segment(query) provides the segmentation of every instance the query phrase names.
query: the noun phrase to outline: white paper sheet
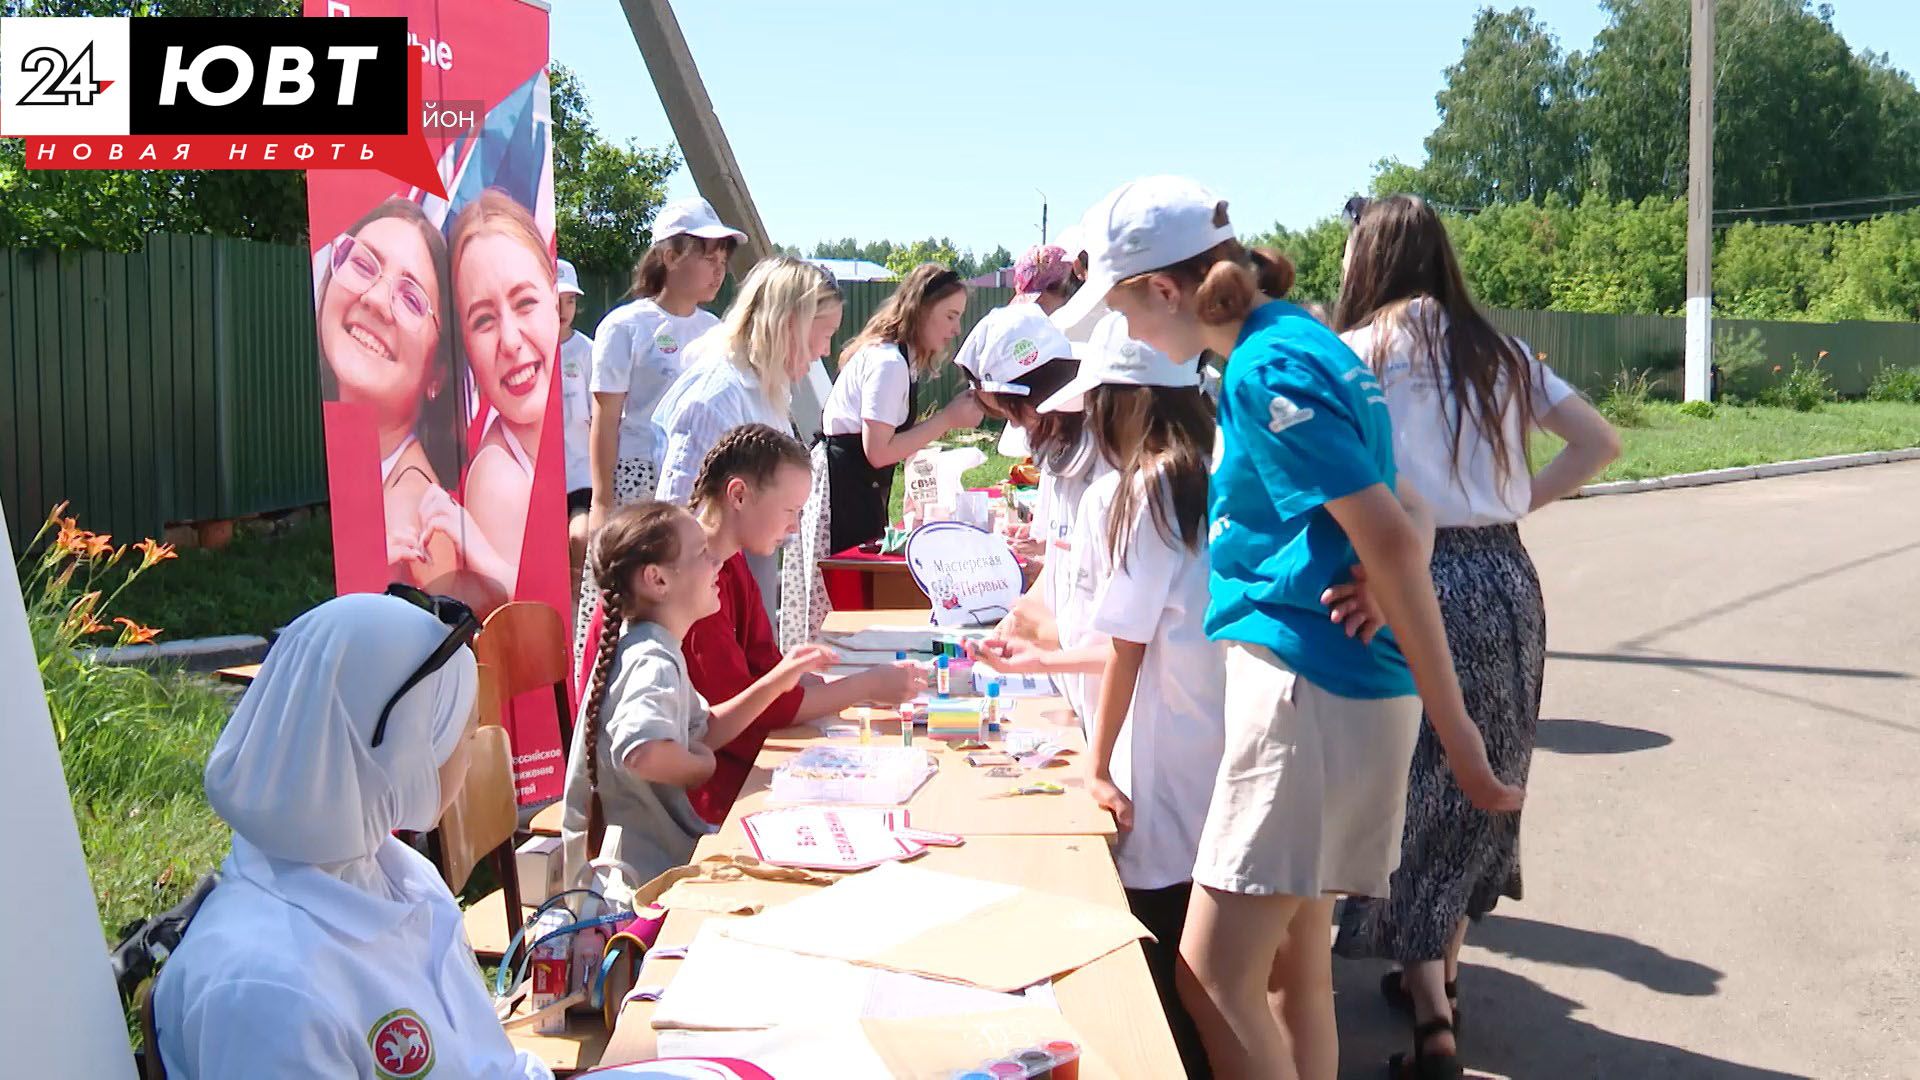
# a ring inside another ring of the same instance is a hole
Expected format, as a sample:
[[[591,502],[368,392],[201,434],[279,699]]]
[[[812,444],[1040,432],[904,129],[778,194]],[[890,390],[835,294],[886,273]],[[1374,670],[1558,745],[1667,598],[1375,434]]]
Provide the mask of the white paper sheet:
[[[924,870],[891,862],[750,918],[725,924],[722,932],[739,940],[777,946],[784,941],[805,941],[808,948],[841,955],[878,953],[919,936],[931,927],[963,924],[983,909],[1021,893],[1019,886]],[[892,917],[874,913],[899,913]]]
[[[733,1031],[852,1022],[864,1017],[903,1019],[930,1016],[999,1011],[1027,1006],[1057,1007],[1050,981],[1017,993],[1001,993],[742,942],[723,934],[718,920],[701,927],[654,1014],[653,1025],[660,1030]]]
[[[846,634],[834,635],[823,635],[823,640],[837,649],[884,653],[890,662],[895,651],[905,651],[909,653],[930,653],[934,651],[933,626],[922,627],[876,626]]]

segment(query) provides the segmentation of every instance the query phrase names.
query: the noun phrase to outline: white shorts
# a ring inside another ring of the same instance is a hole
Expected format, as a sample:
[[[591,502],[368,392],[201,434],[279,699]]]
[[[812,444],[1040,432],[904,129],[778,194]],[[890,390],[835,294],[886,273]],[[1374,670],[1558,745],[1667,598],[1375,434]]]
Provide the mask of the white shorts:
[[[1389,878],[1399,861],[1410,762],[1423,712],[1417,695],[1368,701],[1332,695],[1290,670],[1266,648],[1230,642],[1226,662],[1226,748],[1201,840],[1193,879],[1199,884],[1230,893],[1316,897],[1328,894],[1387,896]]]

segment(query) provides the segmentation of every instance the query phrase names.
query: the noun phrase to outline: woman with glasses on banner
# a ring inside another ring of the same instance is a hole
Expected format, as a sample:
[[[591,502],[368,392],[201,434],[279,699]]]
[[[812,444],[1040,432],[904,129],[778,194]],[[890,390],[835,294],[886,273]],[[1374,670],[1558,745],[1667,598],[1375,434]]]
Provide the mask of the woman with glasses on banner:
[[[496,1017],[464,931],[460,908],[433,864],[391,835],[395,830],[428,830],[458,795],[467,771],[466,745],[476,723],[477,666],[467,643],[479,626],[465,606],[398,587],[399,596],[348,595],[303,614],[278,640],[212,752],[204,778],[208,801],[233,830],[232,849],[215,887],[154,984],[157,1047],[169,1075],[196,1080],[270,1076],[416,1076],[435,1068],[450,1075],[551,1080],[547,1066],[510,1045]]]
[[[441,580],[458,568],[452,538],[437,535],[423,523],[423,505],[436,493],[444,498],[443,479],[458,476],[461,382],[450,335],[442,333],[448,277],[447,249],[440,232],[413,201],[396,198],[384,201],[330,244],[320,271],[316,316],[323,399],[368,409],[377,438],[385,517],[386,555],[391,577],[423,585]]]

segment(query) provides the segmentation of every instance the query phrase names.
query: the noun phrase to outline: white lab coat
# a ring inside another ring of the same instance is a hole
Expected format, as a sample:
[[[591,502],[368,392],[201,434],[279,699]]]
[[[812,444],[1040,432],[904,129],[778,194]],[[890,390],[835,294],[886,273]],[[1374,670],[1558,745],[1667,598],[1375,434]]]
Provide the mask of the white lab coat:
[[[472,653],[464,648],[396,701],[379,748],[370,739],[384,704],[449,633],[432,614],[392,597],[357,595],[332,599],[297,619],[275,646],[216,744],[204,783],[210,804],[235,831],[224,874],[158,978],[153,996],[159,1048],[168,1074],[178,1080],[232,1080],[267,1077],[356,1077],[374,1080],[465,1077],[552,1080],[547,1066],[515,1052],[496,1020],[464,932],[457,903],[430,863],[391,837],[394,830],[432,828],[442,804],[438,773],[467,732],[478,684]]]
[[[156,994],[159,1045],[170,1078],[358,1077],[373,1080],[417,1077],[551,1078],[546,1065],[513,1050],[493,1012],[454,900],[430,862],[390,837],[374,857],[398,896],[376,896],[317,867],[275,860],[237,838],[219,884],[204,904],[179,951],[166,963]]]

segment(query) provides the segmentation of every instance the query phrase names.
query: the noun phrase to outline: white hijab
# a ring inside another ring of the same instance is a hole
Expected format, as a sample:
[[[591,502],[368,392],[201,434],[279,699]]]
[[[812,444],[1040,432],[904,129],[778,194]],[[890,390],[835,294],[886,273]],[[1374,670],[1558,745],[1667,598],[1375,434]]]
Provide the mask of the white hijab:
[[[324,603],[297,619],[277,641],[211,754],[204,779],[209,803],[243,841],[274,859],[319,866],[345,879],[363,879],[375,854],[395,829],[426,830],[436,824],[440,798],[438,769],[453,753],[470,717],[477,691],[477,664],[470,650],[464,648],[395,703],[379,748],[368,745],[382,708],[395,691],[450,632],[436,617],[401,599],[377,595],[349,595]]]

